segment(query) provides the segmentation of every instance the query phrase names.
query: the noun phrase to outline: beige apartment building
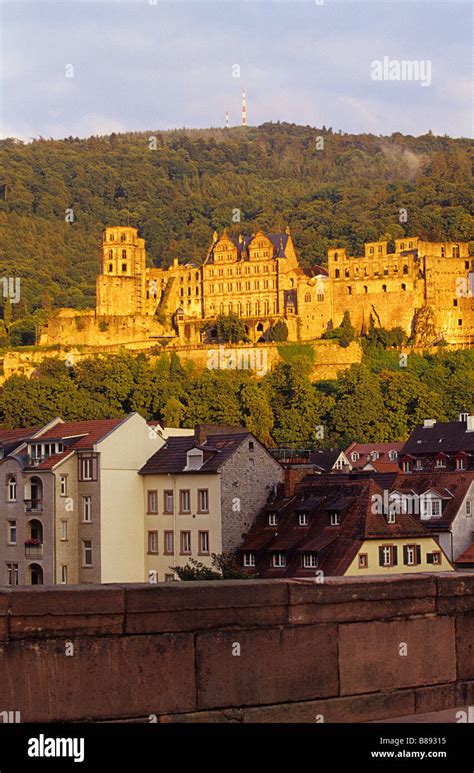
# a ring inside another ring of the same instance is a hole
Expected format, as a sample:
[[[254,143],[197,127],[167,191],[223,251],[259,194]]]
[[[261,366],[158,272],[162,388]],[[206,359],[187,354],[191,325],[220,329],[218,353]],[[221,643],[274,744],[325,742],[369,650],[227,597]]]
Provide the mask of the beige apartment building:
[[[165,442],[167,434],[156,426],[151,426],[136,412],[122,418],[91,421],[65,422],[57,417],[44,426],[17,430],[0,430],[0,476],[3,483],[0,487],[0,585],[63,584],[121,582],[143,582],[145,578],[143,499],[143,479],[137,473],[145,463]]]
[[[140,471],[144,483],[145,545],[147,576],[157,582],[176,579],[172,567],[187,565],[191,557],[211,567],[212,555],[237,549],[260,511],[284,477],[284,469],[251,433],[241,428],[213,427],[201,425],[195,429],[194,437],[171,437],[148,461]]]

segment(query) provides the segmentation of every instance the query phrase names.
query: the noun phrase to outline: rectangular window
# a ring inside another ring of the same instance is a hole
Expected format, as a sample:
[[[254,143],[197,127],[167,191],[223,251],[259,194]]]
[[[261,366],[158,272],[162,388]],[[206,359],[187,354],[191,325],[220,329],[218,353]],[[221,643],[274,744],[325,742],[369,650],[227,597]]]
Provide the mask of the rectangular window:
[[[92,567],[92,540],[83,540],[83,567]]]
[[[416,565],[416,545],[404,545],[404,564],[409,566]]]
[[[456,460],[456,469],[460,470],[464,470],[465,468],[465,459],[461,457]]]
[[[60,496],[67,496],[67,476],[65,475],[61,475],[60,478]]]
[[[63,584],[67,584],[68,580],[68,566],[66,565],[61,565],[61,583]]]
[[[316,568],[317,566],[317,554],[315,553],[304,553],[303,556],[303,567],[306,568]]]
[[[7,571],[7,585],[11,586],[19,584],[19,574],[18,563],[6,563]]]
[[[208,489],[199,489],[197,493],[198,493],[198,513],[209,513],[209,494]]]
[[[172,490],[164,490],[164,514],[173,514],[174,510],[174,496]]]
[[[358,564],[359,568],[368,568],[368,554],[359,554],[358,559]]]
[[[434,516],[440,516],[441,514],[441,501],[438,499],[435,499],[431,500],[431,514]]]
[[[339,525],[340,523],[340,516],[338,512],[334,512],[330,514],[330,525],[332,526]]]
[[[68,524],[67,520],[60,520],[60,540],[63,541],[67,541],[68,537]]]
[[[276,526],[278,521],[277,520],[277,515],[273,513],[270,513],[268,517],[268,525],[271,526]]]
[[[272,566],[275,568],[282,568],[286,567],[286,557],[285,553],[281,552],[277,552],[272,554]]]
[[[158,531],[148,531],[148,554],[158,554]]]
[[[190,500],[190,490],[179,490],[179,503],[180,513],[189,513],[191,509]]]
[[[472,503],[470,499],[466,500],[466,516],[472,516]]]
[[[243,566],[246,567],[255,567],[256,563],[255,553],[253,552],[244,552],[243,557]]]
[[[198,534],[199,554],[204,555],[208,555],[210,551],[209,548],[209,531],[200,531]]]
[[[163,551],[165,555],[174,555],[174,531],[165,531],[164,534],[164,551]]]
[[[158,514],[158,495],[156,490],[148,490],[147,493],[147,514]]]
[[[80,481],[86,481],[97,480],[98,476],[98,459],[96,454],[86,455],[82,455],[78,460],[78,473]]]
[[[182,555],[187,555],[191,553],[191,531],[180,531],[180,551]]]
[[[379,547],[379,565],[387,567],[394,566],[398,565],[398,551],[397,546],[387,545]]]
[[[308,515],[305,513],[300,513],[298,519],[299,526],[304,526],[308,525]]]
[[[8,521],[7,526],[7,541],[9,545],[16,545],[17,539],[17,529],[16,520],[11,520],[13,521]]]
[[[165,582],[173,582],[174,580],[174,575],[172,574],[165,574],[164,577]]]
[[[88,495],[82,497],[82,518],[83,522],[88,523],[92,522],[92,496]]]

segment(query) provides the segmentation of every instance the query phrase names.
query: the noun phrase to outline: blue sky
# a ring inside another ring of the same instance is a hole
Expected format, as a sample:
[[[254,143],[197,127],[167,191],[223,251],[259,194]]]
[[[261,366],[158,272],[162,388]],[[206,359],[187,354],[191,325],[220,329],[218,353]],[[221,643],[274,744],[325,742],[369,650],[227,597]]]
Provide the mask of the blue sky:
[[[239,124],[241,90],[246,90],[248,125],[279,120],[356,132],[421,134],[430,129],[435,133],[472,137],[471,68],[472,6],[460,0],[432,0],[387,2],[383,0],[342,2],[335,0],[297,0],[221,1],[147,0],[59,0],[55,2],[0,0],[0,135],[21,138],[83,136],[130,130],[143,131],[184,127],[224,126],[226,108],[232,125]],[[431,60],[432,84],[423,88],[419,82],[372,81],[371,62],[385,57],[401,60]],[[67,79],[64,68],[72,63],[74,76]],[[232,67],[240,65],[240,79],[232,76]]]

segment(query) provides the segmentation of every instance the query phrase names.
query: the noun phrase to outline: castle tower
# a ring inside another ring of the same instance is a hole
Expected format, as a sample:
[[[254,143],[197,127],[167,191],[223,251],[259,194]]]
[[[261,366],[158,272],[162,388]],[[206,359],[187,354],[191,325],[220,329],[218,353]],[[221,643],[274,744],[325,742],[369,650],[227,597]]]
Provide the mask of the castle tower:
[[[246,126],[246,100],[245,91],[243,91],[242,94],[242,126]]]
[[[146,266],[145,244],[143,239],[138,237],[137,228],[128,227],[110,227],[104,229],[101,250],[101,271],[97,279],[97,315],[105,315],[118,316],[132,314],[141,314],[145,292]]]

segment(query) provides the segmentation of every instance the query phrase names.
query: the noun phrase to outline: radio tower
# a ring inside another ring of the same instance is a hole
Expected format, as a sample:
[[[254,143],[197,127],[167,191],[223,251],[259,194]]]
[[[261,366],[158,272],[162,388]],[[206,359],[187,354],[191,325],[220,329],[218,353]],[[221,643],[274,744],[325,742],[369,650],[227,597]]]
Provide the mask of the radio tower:
[[[227,110],[226,113],[225,124],[226,128],[229,128],[229,114]]]
[[[242,126],[246,126],[246,102],[245,91],[243,91],[242,94]]]

